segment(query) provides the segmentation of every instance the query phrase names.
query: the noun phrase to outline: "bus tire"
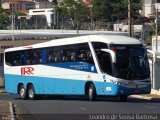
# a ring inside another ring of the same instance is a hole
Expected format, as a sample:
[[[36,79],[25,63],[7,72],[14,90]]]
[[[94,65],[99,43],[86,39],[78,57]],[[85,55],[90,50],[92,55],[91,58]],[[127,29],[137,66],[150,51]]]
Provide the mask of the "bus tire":
[[[34,86],[33,85],[29,85],[28,90],[27,94],[28,92],[28,96],[29,100],[35,100],[36,96]]]
[[[26,90],[24,86],[25,85],[21,85],[19,88],[19,94],[22,100],[23,100],[27,99],[27,95]]]
[[[122,102],[127,102],[128,96],[126,95],[122,96],[119,96],[119,101]]]
[[[96,96],[96,90],[94,85],[92,84],[90,84],[88,91],[89,100],[91,101],[95,101],[96,99],[97,94]]]

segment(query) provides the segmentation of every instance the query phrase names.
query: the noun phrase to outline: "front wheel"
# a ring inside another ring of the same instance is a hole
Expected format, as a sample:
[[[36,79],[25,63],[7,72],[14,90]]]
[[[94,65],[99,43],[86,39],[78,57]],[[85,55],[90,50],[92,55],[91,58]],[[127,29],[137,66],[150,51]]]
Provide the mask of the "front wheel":
[[[35,90],[33,85],[30,85],[28,88],[28,97],[30,100],[34,100],[36,97]]]
[[[129,97],[125,95],[123,96],[119,96],[120,103],[121,102],[127,102],[128,98]]]
[[[94,85],[92,84],[90,84],[88,92],[90,102],[91,101],[97,100],[96,99],[97,94],[96,96],[96,90]]]

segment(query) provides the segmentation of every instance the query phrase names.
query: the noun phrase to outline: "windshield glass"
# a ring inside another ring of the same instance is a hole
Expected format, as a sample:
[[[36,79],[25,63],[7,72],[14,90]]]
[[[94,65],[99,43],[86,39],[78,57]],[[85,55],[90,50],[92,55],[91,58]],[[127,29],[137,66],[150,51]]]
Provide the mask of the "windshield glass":
[[[111,44],[108,46],[107,44],[103,43],[96,42],[92,42],[93,47],[95,51],[96,55],[99,65],[101,71],[108,74],[122,79],[131,80],[136,80],[145,79],[150,77],[150,72],[148,60],[146,52],[146,49],[142,46],[144,45],[123,45]],[[110,49],[114,51],[116,55],[116,63],[113,63],[111,56],[109,53],[102,51],[102,49]]]
[[[116,72],[116,76],[123,79],[132,80],[145,79],[149,77],[150,76],[149,65],[147,56],[145,48],[141,45],[111,45],[111,49],[115,51],[116,55],[116,61],[117,61],[115,66]]]

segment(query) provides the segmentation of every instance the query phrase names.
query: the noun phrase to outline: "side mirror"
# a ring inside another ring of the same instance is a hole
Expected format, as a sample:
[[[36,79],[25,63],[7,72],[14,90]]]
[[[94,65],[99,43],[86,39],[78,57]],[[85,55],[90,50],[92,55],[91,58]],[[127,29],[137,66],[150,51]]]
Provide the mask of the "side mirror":
[[[112,62],[115,63],[116,63],[116,56],[115,52],[109,49],[102,49],[100,50],[106,52],[110,54],[112,58]]]

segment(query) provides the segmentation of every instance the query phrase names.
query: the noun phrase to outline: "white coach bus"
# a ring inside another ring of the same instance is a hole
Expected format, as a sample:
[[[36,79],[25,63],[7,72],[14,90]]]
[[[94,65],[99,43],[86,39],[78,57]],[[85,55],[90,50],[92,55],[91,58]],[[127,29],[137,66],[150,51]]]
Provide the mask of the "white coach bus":
[[[141,44],[139,40],[132,38],[124,36],[116,35],[91,35],[85,36],[71,38],[67,38],[54,40],[47,42],[22,47],[10,48],[5,51],[4,60],[4,68],[5,90],[10,93],[20,94],[21,99],[35,99],[37,95],[87,95],[90,100],[95,100],[97,96],[117,96],[122,101],[127,101],[128,96],[134,94],[146,94],[150,93],[151,87],[151,83],[149,65],[145,47]]]

